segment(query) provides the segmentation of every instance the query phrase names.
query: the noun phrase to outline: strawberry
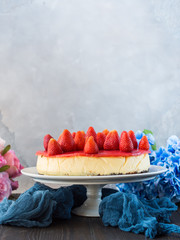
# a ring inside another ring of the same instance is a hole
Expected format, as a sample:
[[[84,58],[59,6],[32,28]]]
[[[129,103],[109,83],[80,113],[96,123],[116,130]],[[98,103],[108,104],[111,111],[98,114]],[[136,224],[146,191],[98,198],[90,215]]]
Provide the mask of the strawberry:
[[[89,127],[87,131],[86,136],[86,137],[90,138],[88,137],[93,136],[95,141],[96,141],[96,133],[93,127]]]
[[[48,148],[47,151],[49,156],[56,155],[64,153],[63,152],[60,145],[55,139],[51,138],[48,144]]]
[[[149,150],[149,144],[148,140],[146,136],[143,136],[139,143],[139,149],[142,150]]]
[[[137,142],[136,137],[133,131],[131,129],[128,133],[132,141],[134,149],[137,149]]]
[[[123,131],[121,134],[120,140],[119,149],[124,152],[130,152],[132,151],[134,147],[133,148],[133,143],[129,135],[126,131]]]
[[[116,130],[111,130],[113,131],[110,131],[106,137],[104,144],[104,149],[107,150],[118,150],[119,148],[119,136]]]
[[[106,135],[104,133],[100,132],[98,132],[97,135],[97,144],[99,149],[103,149],[103,146],[105,141]]]
[[[43,144],[46,152],[47,150],[49,141],[52,137],[52,136],[48,134],[44,136],[44,139]]]
[[[75,138],[76,132],[73,132],[72,134],[73,140]]]
[[[59,144],[60,142],[60,138],[61,140],[62,133],[61,133],[57,141],[58,141]]]
[[[86,137],[85,135],[85,145],[89,137]]]
[[[63,152],[67,152],[74,151],[75,149],[75,143],[73,138],[70,132],[69,132],[66,128],[60,136],[58,140],[58,142],[60,145],[63,151]]]
[[[98,153],[99,150],[97,145],[95,141],[93,136],[90,136],[87,140],[85,145],[84,148],[84,152],[89,154],[93,154]]]
[[[102,133],[104,133],[107,137],[108,132],[109,133],[108,129],[104,129]]]
[[[85,135],[84,131],[78,131],[76,134],[74,139],[76,147],[76,150],[83,150],[84,149],[85,141]]]

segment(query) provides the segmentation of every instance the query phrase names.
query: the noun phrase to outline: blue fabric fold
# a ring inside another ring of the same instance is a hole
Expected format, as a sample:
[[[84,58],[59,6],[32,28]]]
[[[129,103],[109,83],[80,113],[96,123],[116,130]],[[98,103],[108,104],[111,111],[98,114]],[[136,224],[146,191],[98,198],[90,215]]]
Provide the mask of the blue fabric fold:
[[[0,224],[8,224],[17,226],[32,227],[36,226],[41,227],[46,227],[52,223],[53,218],[66,219],[71,219],[71,210],[73,207],[77,207],[81,205],[86,199],[86,188],[83,186],[75,185],[68,187],[62,187],[57,189],[53,189],[49,187],[39,183],[35,183],[34,186],[19,196],[19,198],[15,201],[4,198],[0,205]]]
[[[170,219],[169,218],[172,212],[177,210],[177,206],[173,203],[172,203],[170,199],[165,197],[160,199],[148,200],[141,200],[134,194],[119,192],[104,198],[100,204],[99,209],[100,216],[105,226],[114,226],[112,227],[118,226],[121,230],[125,231],[129,231],[133,232],[137,234],[140,233],[144,233],[146,237],[153,238],[158,235],[168,234],[173,232],[180,233],[180,226],[175,225],[170,223]]]
[[[135,233],[143,233],[148,237],[153,238],[157,235],[168,234],[172,232],[180,233],[180,226],[169,224],[170,220],[169,218],[172,212],[177,210],[177,206],[167,198],[163,198],[151,200],[145,200],[139,199],[136,195],[122,192],[117,192],[116,190],[107,188],[102,188],[102,200],[99,207],[99,211],[102,221],[105,226],[118,226],[121,230],[134,232]],[[5,224],[28,227],[46,227],[50,225],[54,218],[61,219],[71,219],[71,210],[75,207],[81,206],[86,199],[86,189],[84,186],[76,185],[54,189],[39,183],[35,183],[34,186],[19,196],[19,197],[16,201],[5,199],[0,203],[0,224]]]

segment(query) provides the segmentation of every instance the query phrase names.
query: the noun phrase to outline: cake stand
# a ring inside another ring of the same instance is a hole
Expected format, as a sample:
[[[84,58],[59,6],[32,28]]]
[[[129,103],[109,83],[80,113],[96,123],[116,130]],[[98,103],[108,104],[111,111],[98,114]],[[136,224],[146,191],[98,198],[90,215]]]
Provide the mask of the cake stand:
[[[72,184],[84,185],[87,189],[87,199],[80,207],[73,209],[73,213],[80,216],[93,217],[99,217],[99,206],[101,199],[101,188],[107,184],[123,183],[134,182],[140,182],[150,180],[154,178],[158,175],[164,173],[167,169],[163,167],[151,165],[149,171],[145,173],[135,174],[119,175],[97,176],[57,176],[41,175],[37,173],[36,167],[24,168],[21,172],[25,175],[31,177],[34,181],[39,182],[45,184],[55,184],[60,186],[65,185],[74,185]]]

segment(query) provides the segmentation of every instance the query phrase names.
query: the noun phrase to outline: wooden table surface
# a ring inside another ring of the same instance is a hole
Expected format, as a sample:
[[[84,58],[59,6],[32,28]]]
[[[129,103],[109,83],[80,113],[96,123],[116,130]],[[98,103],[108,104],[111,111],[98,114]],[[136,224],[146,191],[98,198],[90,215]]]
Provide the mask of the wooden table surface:
[[[49,227],[43,228],[36,227],[32,228],[19,227],[3,225],[0,225],[0,240],[31,240],[29,239],[38,240],[141,240],[148,239],[142,234],[136,234],[122,231],[118,228],[112,227],[105,227],[102,223],[101,218],[77,217],[79,216],[72,215],[72,218],[69,220],[57,220],[52,223]],[[171,218],[172,222],[180,226],[180,204],[177,212],[173,213]],[[172,234],[168,236],[162,236],[154,239],[171,240],[175,240],[180,239],[180,234]]]

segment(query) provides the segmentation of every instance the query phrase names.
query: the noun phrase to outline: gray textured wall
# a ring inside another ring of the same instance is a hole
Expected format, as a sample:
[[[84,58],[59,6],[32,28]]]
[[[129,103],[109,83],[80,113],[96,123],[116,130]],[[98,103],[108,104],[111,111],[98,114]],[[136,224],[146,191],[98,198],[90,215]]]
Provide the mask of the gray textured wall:
[[[85,130],[92,124],[98,132],[106,128],[110,129],[125,130],[151,129],[154,133],[159,145],[165,144],[167,137],[173,134],[180,135],[180,14],[180,1],[162,0],[154,1],[132,0],[32,0],[0,0],[0,136],[12,144],[23,164],[33,166],[36,162],[35,152],[42,148],[43,135],[50,133],[56,138],[65,127],[72,131]]]

